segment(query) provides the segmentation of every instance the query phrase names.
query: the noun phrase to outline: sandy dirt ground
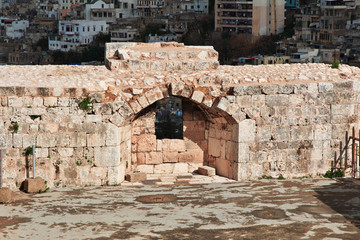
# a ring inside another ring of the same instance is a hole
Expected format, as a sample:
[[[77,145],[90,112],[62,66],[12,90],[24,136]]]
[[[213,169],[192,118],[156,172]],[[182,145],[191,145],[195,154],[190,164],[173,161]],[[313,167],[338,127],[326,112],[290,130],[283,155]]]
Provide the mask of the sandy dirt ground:
[[[333,180],[325,179],[265,180],[256,181],[198,184],[123,186],[50,189],[50,192],[22,197],[12,203],[0,205],[0,239],[202,239],[206,240],[215,239],[360,239],[360,181],[351,179]]]

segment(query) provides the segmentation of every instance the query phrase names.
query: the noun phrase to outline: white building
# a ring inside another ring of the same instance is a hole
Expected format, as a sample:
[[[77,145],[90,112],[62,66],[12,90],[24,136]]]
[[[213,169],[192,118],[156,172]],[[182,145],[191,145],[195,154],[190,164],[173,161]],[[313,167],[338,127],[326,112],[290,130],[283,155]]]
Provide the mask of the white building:
[[[29,26],[29,21],[25,20],[22,20],[18,21],[13,21],[10,26],[6,26],[6,36],[13,39],[15,38],[19,38],[23,37],[26,31],[26,30]]]
[[[70,21],[59,21],[59,36],[53,36],[49,37],[49,50],[59,50],[64,51],[75,50],[79,46],[83,45],[87,45],[93,41],[95,36],[101,32],[104,33],[109,33],[109,25],[104,21],[97,21],[75,20]]]
[[[116,18],[130,18],[137,17],[137,0],[115,0],[115,10]]]
[[[131,28],[131,26],[128,26],[128,27],[120,29],[121,28],[110,31],[111,37],[111,42],[125,42],[134,40],[134,39],[139,37],[139,31],[136,29]]]
[[[115,15],[114,2],[113,4],[111,0],[110,3],[106,3],[105,1],[101,0],[94,0],[94,1],[90,3],[85,5],[85,19],[88,21],[94,20],[96,21],[100,20],[111,21],[115,21],[116,16]]]

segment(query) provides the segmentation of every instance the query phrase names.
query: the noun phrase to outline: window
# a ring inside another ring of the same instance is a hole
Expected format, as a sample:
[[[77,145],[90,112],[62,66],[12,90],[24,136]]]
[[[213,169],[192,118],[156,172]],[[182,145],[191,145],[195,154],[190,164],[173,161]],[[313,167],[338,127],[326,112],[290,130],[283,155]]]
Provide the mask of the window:
[[[159,139],[169,138],[170,139],[183,139],[183,128],[182,105],[182,99],[172,96],[158,101],[156,104],[156,109],[155,130],[156,138]]]

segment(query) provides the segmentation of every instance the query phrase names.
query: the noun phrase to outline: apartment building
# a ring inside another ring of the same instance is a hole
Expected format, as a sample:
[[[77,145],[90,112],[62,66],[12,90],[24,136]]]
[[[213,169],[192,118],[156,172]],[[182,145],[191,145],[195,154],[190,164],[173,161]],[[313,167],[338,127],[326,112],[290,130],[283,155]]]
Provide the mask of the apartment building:
[[[309,42],[313,44],[319,44],[326,47],[337,46],[343,46],[346,42],[345,36],[349,35],[349,30],[351,30],[351,22],[359,18],[360,6],[360,0],[322,0],[318,3],[310,4],[302,9],[300,14],[296,15],[295,34],[297,40],[301,40]]]
[[[163,15],[164,13],[165,0],[137,0],[137,12],[139,17],[154,17],[158,15]]]
[[[257,36],[276,34],[282,33],[284,29],[285,11],[285,0],[215,0],[215,31],[247,34],[251,34],[256,37]]]
[[[75,20],[70,21],[59,21],[59,34],[55,36],[49,36],[49,50],[59,50],[64,51],[75,50],[79,46],[84,46],[90,44],[94,39],[95,35],[99,34],[100,32],[105,33],[109,33],[109,25],[104,21],[97,21]]]

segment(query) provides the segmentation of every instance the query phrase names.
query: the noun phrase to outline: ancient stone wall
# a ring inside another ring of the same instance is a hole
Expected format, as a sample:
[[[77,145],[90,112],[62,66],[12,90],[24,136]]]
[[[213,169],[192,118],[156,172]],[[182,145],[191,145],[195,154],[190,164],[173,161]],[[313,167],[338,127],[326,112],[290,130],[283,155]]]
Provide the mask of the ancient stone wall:
[[[186,47],[180,44],[131,44],[107,44],[107,68],[70,66],[24,66],[18,67],[0,66],[0,148],[7,150],[4,162],[4,185],[15,189],[27,176],[32,176],[32,156],[23,156],[25,149],[33,144],[37,145],[36,152],[37,175],[47,180],[48,186],[117,184],[124,180],[125,173],[138,170],[150,173],[167,173],[193,171],[198,163],[215,167],[218,174],[238,180],[256,179],[265,175],[275,177],[282,175],[287,178],[322,174],[329,169],[340,140],[344,138],[345,131],[359,126],[359,112],[360,72],[358,68],[341,65],[338,70],[324,64],[307,64],[235,67],[229,66],[218,66],[214,49],[207,47]],[[170,96],[180,97],[183,102],[183,139],[156,139],[154,132],[154,103]],[[79,104],[89,96],[88,109],[81,108]],[[207,62],[206,67],[196,67],[198,62]],[[159,63],[151,66],[151,58]]]
[[[113,114],[113,104],[110,108],[108,103],[101,104],[102,94],[89,93],[84,89],[38,88],[7,87],[0,89],[1,96],[0,119],[0,146],[7,151],[3,166],[3,172],[4,184],[13,187],[18,186],[27,177],[32,177],[32,154],[26,154],[28,148],[36,145],[36,175],[48,180],[48,187],[70,185],[92,185],[115,184],[123,180],[127,159],[122,160],[120,148],[126,149],[122,145],[123,139],[131,139],[131,131],[125,131],[106,120]],[[89,104],[89,110],[80,109],[79,104],[88,96],[93,99],[93,103]]]

